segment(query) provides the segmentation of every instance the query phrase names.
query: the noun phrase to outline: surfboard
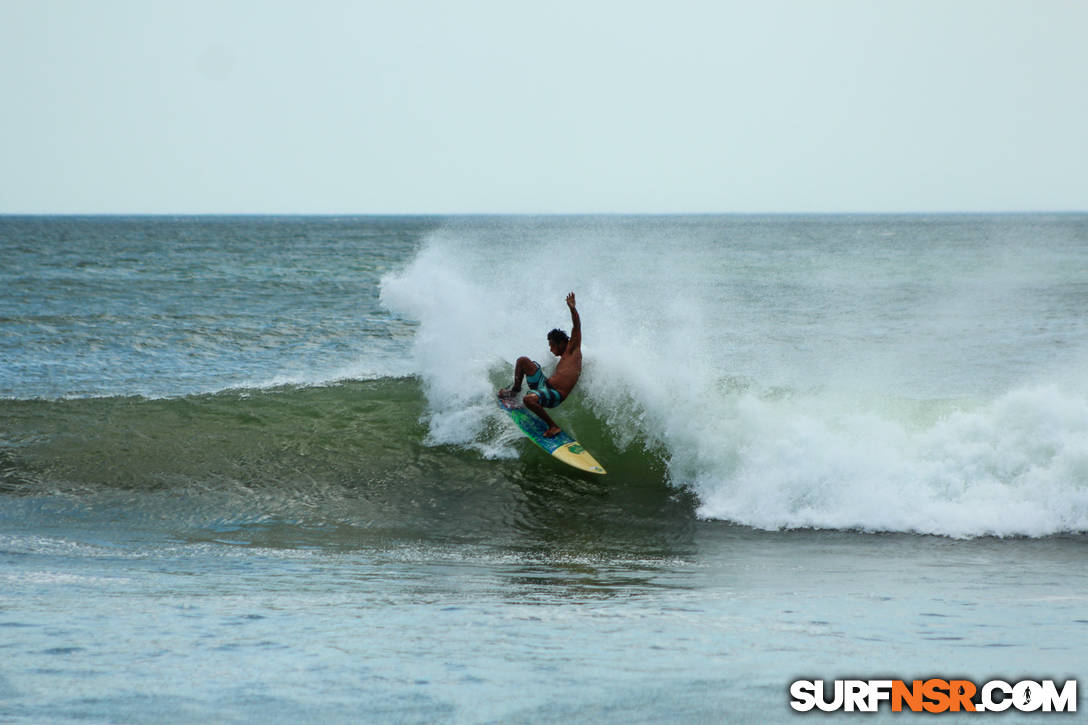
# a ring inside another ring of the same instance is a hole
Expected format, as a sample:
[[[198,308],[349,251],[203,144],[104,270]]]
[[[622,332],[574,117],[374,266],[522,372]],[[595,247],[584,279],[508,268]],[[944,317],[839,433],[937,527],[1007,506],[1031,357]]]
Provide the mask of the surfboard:
[[[570,466],[589,473],[606,474],[605,470],[581,444],[564,431],[550,438],[544,436],[547,426],[544,421],[523,406],[515,397],[505,398],[498,396],[499,407],[506,412],[526,436],[549,454]]]

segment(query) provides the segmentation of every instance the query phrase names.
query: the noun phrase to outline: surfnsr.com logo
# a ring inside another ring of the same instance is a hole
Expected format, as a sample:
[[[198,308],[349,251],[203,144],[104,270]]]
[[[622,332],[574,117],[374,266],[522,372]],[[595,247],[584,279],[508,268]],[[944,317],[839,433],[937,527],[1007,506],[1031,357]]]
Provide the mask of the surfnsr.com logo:
[[[931,678],[924,680],[836,680],[827,684],[822,680],[797,680],[790,684],[790,707],[799,712],[819,711],[876,712],[885,704],[894,712],[908,711],[933,713],[956,712],[1001,712],[1012,709],[1022,712],[1077,712],[1077,680],[1067,680],[1060,687],[1052,680],[1008,682],[1001,680],[992,680],[980,685],[968,680]]]

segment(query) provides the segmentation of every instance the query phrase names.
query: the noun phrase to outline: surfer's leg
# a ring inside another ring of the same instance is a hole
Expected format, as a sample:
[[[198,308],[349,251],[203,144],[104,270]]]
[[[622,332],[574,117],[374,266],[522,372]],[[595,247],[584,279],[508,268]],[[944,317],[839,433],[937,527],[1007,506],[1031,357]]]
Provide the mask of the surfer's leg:
[[[527,357],[522,356],[516,362],[514,383],[511,388],[500,390],[499,394],[504,397],[509,397],[520,391],[523,379],[527,376],[531,377],[540,369],[538,364]]]
[[[538,395],[534,393],[530,393],[523,398],[523,402],[528,409],[539,417],[549,426],[548,430],[543,433],[543,437],[553,437],[562,431],[551,418],[540,403],[540,399]]]

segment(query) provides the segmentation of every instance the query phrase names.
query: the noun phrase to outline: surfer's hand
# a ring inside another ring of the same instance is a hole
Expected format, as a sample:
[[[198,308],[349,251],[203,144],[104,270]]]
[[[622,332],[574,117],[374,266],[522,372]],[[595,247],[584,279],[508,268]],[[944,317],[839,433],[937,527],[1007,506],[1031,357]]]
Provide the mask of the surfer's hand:
[[[574,309],[576,305],[574,292],[570,292],[566,298],[566,302],[569,308]]]

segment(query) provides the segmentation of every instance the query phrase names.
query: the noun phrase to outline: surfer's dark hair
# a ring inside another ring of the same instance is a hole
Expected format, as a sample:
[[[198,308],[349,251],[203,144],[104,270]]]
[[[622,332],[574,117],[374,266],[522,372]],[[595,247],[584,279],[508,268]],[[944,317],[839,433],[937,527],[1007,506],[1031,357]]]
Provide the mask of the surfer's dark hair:
[[[569,340],[568,335],[562,330],[557,328],[550,331],[547,336],[548,341],[560,344],[566,344]]]

